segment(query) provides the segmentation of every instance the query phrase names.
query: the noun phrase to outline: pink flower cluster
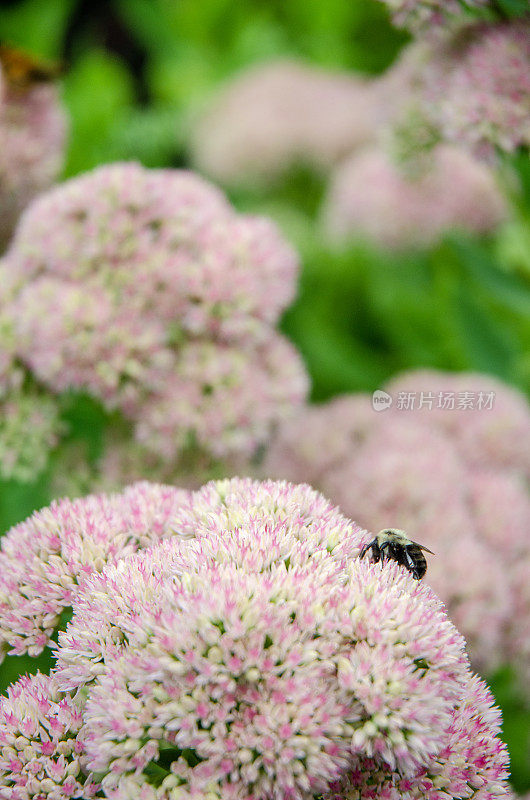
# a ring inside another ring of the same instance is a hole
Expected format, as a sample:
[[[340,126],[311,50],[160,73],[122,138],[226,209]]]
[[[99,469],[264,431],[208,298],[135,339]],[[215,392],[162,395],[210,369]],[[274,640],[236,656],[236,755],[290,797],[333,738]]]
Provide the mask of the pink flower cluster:
[[[271,222],[262,218],[237,215],[219,191],[191,173],[174,170],[148,170],[132,163],[105,166],[53,189],[32,203],[22,216],[4,265],[16,287],[8,307],[16,356],[39,383],[55,396],[67,390],[88,391],[110,410],[119,409],[133,425],[136,437],[147,450],[175,463],[186,449],[197,447],[213,458],[248,457],[269,437],[270,429],[303,400],[307,389],[307,377],[297,353],[273,328],[280,314],[293,297],[298,266],[297,257]]]
[[[424,163],[416,163],[412,172],[409,165],[396,163],[382,148],[364,150],[341,163],[332,178],[323,209],[323,227],[330,241],[341,241],[353,236],[365,236],[385,247],[392,249],[431,245],[447,230],[459,228],[478,233],[484,233],[495,228],[507,215],[506,203],[489,168],[461,149],[451,145],[438,145],[429,154]]]
[[[440,798],[508,798],[506,748],[499,739],[500,717],[488,688],[470,672],[462,639],[431,590],[396,564],[374,565],[357,557],[368,535],[307,485],[233,479],[208,484],[195,493],[152,484],[139,484],[118,495],[57,504],[7,533],[1,556],[0,635],[18,652],[42,648],[57,622],[57,609],[73,606],[73,618],[55,646],[56,664],[50,677],[21,678],[0,701],[0,794],[7,789],[15,800],[28,800],[38,793],[53,800],[100,795],[117,800],[173,800],[188,797],[310,800],[314,797],[362,796],[377,786],[390,799],[433,800]],[[18,641],[11,640],[11,624],[20,613]]]
[[[356,147],[367,142],[373,133],[375,111],[368,82],[351,75],[328,72],[291,60],[279,60],[254,67],[238,76],[222,90],[196,124],[190,142],[193,159],[200,170],[227,184],[267,182],[293,165],[307,165],[320,171],[327,170],[339,159]]]
[[[198,168],[226,184],[271,180],[296,163],[333,173],[321,213],[323,232],[331,242],[355,236],[366,236],[387,247],[428,246],[449,229],[457,227],[481,234],[496,228],[507,215],[507,205],[490,168],[456,145],[440,145],[422,159],[416,157],[439,136],[441,106],[447,81],[443,71],[456,69],[457,58],[447,40],[413,43],[386,73],[375,79],[363,79],[350,75],[318,72],[293,61],[279,61],[256,67],[235,78],[211,105],[194,130],[191,145]],[[406,149],[395,158],[396,141],[391,147],[388,139],[397,139],[398,150]],[[424,107],[432,102],[434,120]],[[447,136],[459,143],[460,138]]]
[[[0,67],[0,251],[6,245],[22,210],[34,196],[51,185],[57,176],[62,165],[66,133],[66,119],[55,87],[48,85],[39,85],[25,89],[11,88]]]
[[[530,148],[530,20],[526,18],[509,23],[476,26],[463,46],[456,44],[452,49],[450,67],[441,78],[441,95],[439,104],[434,108],[434,118],[446,140],[463,144],[479,156],[488,157],[496,150],[511,152],[521,147]]]
[[[0,796],[14,800],[29,800],[33,798],[46,798],[50,800],[62,800],[66,798],[93,798],[99,788],[83,769],[83,748],[78,736],[82,722],[81,708],[72,697],[59,692],[54,679],[39,673],[33,677],[24,676],[9,688],[7,696],[0,699]]]
[[[426,580],[447,604],[449,614],[468,641],[471,658],[480,669],[489,672],[509,658],[530,670],[530,661],[513,622],[530,616],[530,595],[517,585],[515,566],[525,553],[530,558],[528,539],[530,512],[528,485],[530,478],[530,410],[522,395],[488,376],[421,371],[398,377],[386,387],[395,401],[392,408],[376,414],[367,395],[340,398],[321,406],[312,407],[283,428],[268,454],[263,470],[267,474],[292,480],[307,480],[329,495],[346,512],[374,532],[389,527],[404,529],[412,539],[428,546],[437,556],[430,557]],[[471,408],[459,399],[480,396],[494,392],[493,408]],[[526,611],[515,614],[521,603]],[[415,410],[405,407],[415,400]]]
[[[454,35],[414,42],[380,80],[382,101],[393,91],[392,113],[387,117],[394,129],[404,128],[406,136],[413,145],[421,136],[423,127],[429,128],[442,140],[463,147],[480,159],[493,161],[497,151],[509,152],[530,146],[530,19],[527,15],[511,22],[483,22],[468,26]]]

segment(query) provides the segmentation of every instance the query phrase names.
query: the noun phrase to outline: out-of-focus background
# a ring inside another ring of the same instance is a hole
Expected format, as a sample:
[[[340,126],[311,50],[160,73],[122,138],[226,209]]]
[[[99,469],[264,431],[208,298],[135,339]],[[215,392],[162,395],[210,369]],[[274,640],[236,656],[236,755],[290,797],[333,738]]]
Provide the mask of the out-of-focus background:
[[[302,267],[297,298],[282,318],[281,329],[299,349],[311,377],[311,400],[323,401],[345,392],[375,391],[397,373],[419,367],[488,373],[530,394],[530,164],[527,153],[514,152],[494,171],[479,174],[453,154],[442,153],[435,165],[439,175],[420,198],[407,194],[374,146],[377,130],[395,111],[401,89],[397,77],[387,77],[412,37],[392,25],[386,6],[377,0],[275,0],[238,3],[222,0],[27,0],[1,3],[0,40],[42,58],[65,64],[59,85],[69,120],[68,143],[61,181],[111,161],[135,160],[147,167],[192,167],[222,187],[238,210],[271,216],[300,254]],[[504,733],[512,755],[514,787],[520,792],[530,789],[530,718],[507,670],[493,679],[493,688],[504,712]],[[50,467],[32,482],[0,481],[0,528],[2,532],[51,500]],[[73,407],[69,420],[71,437],[97,448],[107,422],[98,406],[87,399]],[[463,175],[470,173],[467,205],[454,202]],[[377,187],[393,185],[394,201],[381,202]],[[480,207],[481,213],[466,219],[468,207]],[[13,661],[9,661],[0,682],[6,684]],[[399,216],[408,203],[409,223]]]
[[[370,145],[375,136],[374,110],[356,92],[355,80],[382,76],[412,37],[392,25],[386,6],[376,0],[332,0],[324,4],[292,0],[235,4],[226,1],[114,0],[105,3],[76,0],[27,0],[3,3],[0,18],[0,39],[42,58],[64,63],[62,94],[70,122],[62,180],[108,162],[136,159],[148,167],[193,167],[221,185],[239,210],[266,214],[276,220],[301,255],[302,270],[297,299],[284,316],[281,326],[302,353],[312,381],[311,399],[320,401],[346,391],[375,390],[398,371],[421,367],[488,372],[528,392],[530,388],[530,242],[527,229],[530,212],[530,169],[527,155],[514,155],[508,159],[519,175],[521,190],[517,194],[517,214],[502,222],[489,185],[469,189],[491,206],[488,220],[470,224],[467,231],[451,230],[459,213],[436,233],[420,231],[440,224],[423,221],[416,208],[415,229],[400,236],[400,200],[380,208],[381,224],[356,219],[358,230],[348,228],[348,200],[340,207],[340,166],[350,170],[349,155]],[[0,498],[0,518],[4,527],[47,500],[45,475],[41,484],[3,489]],[[260,136],[259,91],[265,106],[278,115],[302,86],[307,95],[288,116],[287,126],[313,129],[311,142],[286,142],[290,131],[271,129]],[[373,186],[385,165],[358,164],[357,173],[348,177],[361,207],[368,203],[367,216],[377,217],[379,206],[362,184],[365,173]],[[400,87],[379,86],[376,116],[399,101]],[[252,82],[231,100],[222,100],[220,115],[214,111],[223,91],[250,71]],[[450,186],[443,199],[420,200],[420,204],[448,204],[447,193],[456,194],[460,165],[444,164]],[[337,110],[336,128],[343,128],[330,143],[328,127],[317,128],[331,107]],[[296,69],[322,70],[330,83],[307,89],[314,76],[297,76]],[[96,409],[82,415],[92,434],[101,423]],[[248,128],[257,136],[237,163]],[[328,109],[319,105],[328,92]],[[276,139],[267,151],[262,141]],[[481,235],[468,231],[474,227],[486,231]],[[252,69],[266,77],[252,78]],[[313,103],[313,119],[306,118]]]

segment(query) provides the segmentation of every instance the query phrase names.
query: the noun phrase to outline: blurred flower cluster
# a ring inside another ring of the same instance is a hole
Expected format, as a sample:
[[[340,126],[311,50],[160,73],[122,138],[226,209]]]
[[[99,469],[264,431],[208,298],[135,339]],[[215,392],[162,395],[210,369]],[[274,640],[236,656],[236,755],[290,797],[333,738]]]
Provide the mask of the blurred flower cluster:
[[[36,84],[27,86],[13,86],[0,63],[0,253],[8,242],[21,211],[31,199],[54,182],[61,168],[64,154],[66,133],[66,117],[55,87],[49,84]]]
[[[530,147],[530,80],[529,75],[530,53],[530,18],[526,17],[511,21],[479,22],[439,39],[416,42],[401,57],[407,59],[409,86],[414,88],[408,104],[423,120],[423,125],[431,127],[444,140],[463,146],[478,157],[495,163],[496,154]],[[399,115],[404,116],[412,110],[405,104]],[[417,125],[417,118],[413,116],[409,127]],[[405,72],[398,62],[394,68]]]
[[[11,430],[26,430],[25,437],[33,437],[36,475],[57,432],[53,410],[63,392],[85,392],[98,400],[108,412],[118,411],[131,423],[139,449],[173,466],[189,452],[200,451],[208,461],[235,458],[244,463],[269,436],[272,427],[304,400],[308,384],[304,369],[295,349],[273,328],[279,316],[294,295],[298,258],[272,223],[263,218],[237,215],[219,191],[189,171],[148,170],[134,163],[107,165],[40,195],[23,214],[1,268],[6,280],[0,322],[2,368],[6,422],[0,430],[8,467],[18,454],[11,451]],[[45,392],[48,398],[37,415],[29,398]],[[27,459],[10,473],[24,479]],[[128,429],[124,444],[130,446],[133,435]]]
[[[430,153],[428,163],[421,160],[416,171],[398,166],[384,149],[368,149],[345,160],[333,175],[322,212],[322,222],[327,236],[331,242],[343,242],[355,231],[390,249],[405,249],[411,246],[429,246],[445,232],[455,228],[484,234],[495,228],[507,215],[506,203],[496,184],[493,173],[461,149],[454,146],[440,144]]]
[[[435,2],[387,0],[397,24],[410,26],[417,37],[383,75],[366,79],[346,73],[334,73],[290,61],[271,62],[242,73],[222,90],[193,128],[190,151],[199,168],[229,186],[273,177],[300,163],[331,175],[321,214],[322,233],[332,242],[343,242],[353,237],[364,237],[392,250],[430,246],[445,232],[455,228],[482,234],[494,230],[509,216],[508,204],[495,175],[497,151],[510,152],[530,146],[530,22],[527,16],[511,20],[498,15],[497,5],[486,0]]]
[[[494,3],[490,0],[382,0],[389,8],[396,25],[406,27],[415,32],[429,31],[454,23],[462,24],[462,22],[471,19],[473,12],[482,9],[493,9]]]
[[[374,107],[368,82],[352,75],[328,72],[293,60],[281,60],[259,65],[238,76],[215,96],[210,107],[197,121],[190,142],[193,159],[200,169],[222,183],[232,185],[240,183],[270,182],[296,162],[309,165],[321,171],[327,171],[348,152],[370,140],[374,125]]]
[[[312,406],[281,430],[267,457],[263,470],[272,476],[312,483],[339,504],[342,509],[372,531],[392,527],[406,530],[411,539],[425,544],[435,552],[425,579],[447,604],[449,615],[466,637],[473,664],[489,674],[508,661],[517,666],[526,686],[530,670],[530,597],[527,584],[530,565],[528,530],[530,522],[530,408],[521,394],[489,376],[464,373],[457,374],[417,371],[398,376],[385,387],[393,400],[392,406],[378,413],[372,408],[372,398],[363,394],[340,397],[320,406]]]
[[[56,503],[11,530],[3,539],[0,557],[0,636],[8,652],[38,654],[59,627],[52,674],[20,678],[0,700],[0,793],[16,800],[102,796],[117,799],[174,800],[178,798],[327,798],[372,796],[375,792],[392,799],[509,798],[506,749],[499,738],[500,714],[487,687],[470,672],[463,640],[433,592],[396,564],[373,565],[356,557],[368,535],[308,486],[235,479],[208,484],[195,493],[143,482],[119,494]],[[74,614],[64,631],[60,622],[69,607]]]

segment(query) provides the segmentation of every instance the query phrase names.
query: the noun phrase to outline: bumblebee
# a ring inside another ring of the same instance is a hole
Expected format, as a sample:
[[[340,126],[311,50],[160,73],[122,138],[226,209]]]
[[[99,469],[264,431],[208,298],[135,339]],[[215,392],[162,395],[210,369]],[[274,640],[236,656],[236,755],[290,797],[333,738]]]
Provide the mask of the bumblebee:
[[[389,528],[381,530],[374,539],[363,547],[358,555],[361,559],[371,548],[373,561],[377,564],[380,560],[383,564],[385,558],[394,560],[411,572],[414,579],[419,580],[425,575],[427,568],[427,563],[422,551],[423,550],[434,555],[430,549],[409,539],[403,530]]]

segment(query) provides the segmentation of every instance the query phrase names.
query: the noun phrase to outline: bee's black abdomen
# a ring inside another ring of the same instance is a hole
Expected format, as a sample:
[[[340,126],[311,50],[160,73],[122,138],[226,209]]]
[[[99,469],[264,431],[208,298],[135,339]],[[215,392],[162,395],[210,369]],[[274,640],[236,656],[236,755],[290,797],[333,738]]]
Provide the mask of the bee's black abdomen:
[[[427,570],[427,562],[420,547],[413,543],[414,544],[408,545],[406,549],[410,557],[413,562],[414,566],[411,570],[415,579],[420,580],[425,574]]]

